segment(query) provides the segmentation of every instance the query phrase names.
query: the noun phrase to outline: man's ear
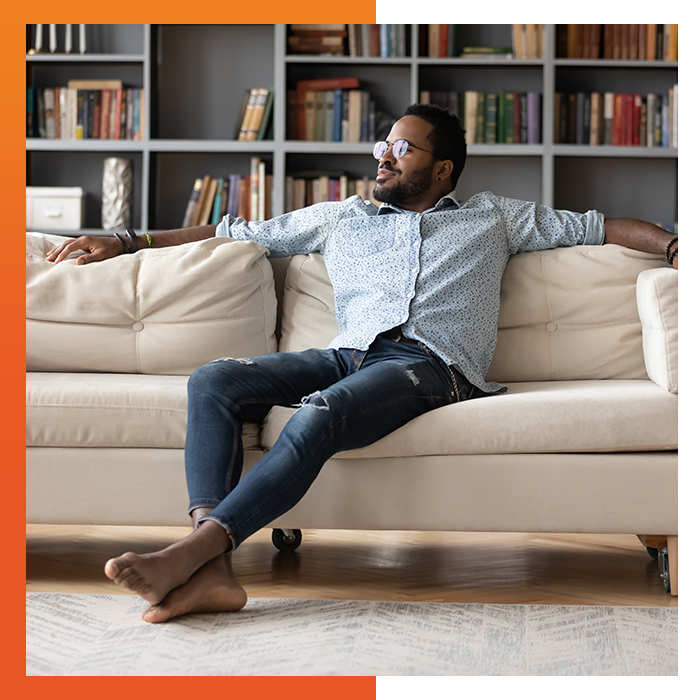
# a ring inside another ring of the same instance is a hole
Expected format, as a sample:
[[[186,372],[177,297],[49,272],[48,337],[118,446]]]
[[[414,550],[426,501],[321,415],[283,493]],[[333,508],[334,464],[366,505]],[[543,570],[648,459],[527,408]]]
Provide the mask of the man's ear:
[[[449,178],[453,170],[454,166],[453,162],[450,160],[445,160],[443,161],[437,161],[436,165],[437,167],[436,173],[435,173],[437,180],[441,182]]]

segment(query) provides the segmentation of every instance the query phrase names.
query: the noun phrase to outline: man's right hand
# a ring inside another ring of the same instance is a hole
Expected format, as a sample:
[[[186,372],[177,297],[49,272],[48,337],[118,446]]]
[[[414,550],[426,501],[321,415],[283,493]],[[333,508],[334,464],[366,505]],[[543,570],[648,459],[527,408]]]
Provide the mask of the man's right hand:
[[[67,257],[70,253],[80,250],[87,251],[87,254],[81,256],[76,259],[76,264],[81,265],[103,260],[115,257],[123,252],[123,250],[118,240],[112,236],[81,236],[71,241],[66,241],[47,253],[46,260],[51,262],[58,263]]]

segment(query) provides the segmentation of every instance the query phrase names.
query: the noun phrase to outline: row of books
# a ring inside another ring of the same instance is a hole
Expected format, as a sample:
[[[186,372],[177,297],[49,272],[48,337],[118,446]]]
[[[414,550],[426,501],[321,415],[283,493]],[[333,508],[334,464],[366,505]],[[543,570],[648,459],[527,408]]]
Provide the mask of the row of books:
[[[419,25],[419,56],[434,58],[445,58],[454,57],[486,59],[496,57],[514,58],[519,60],[526,59],[542,59],[544,51],[544,24],[513,24],[511,30],[512,46],[465,46],[459,48],[458,25],[446,24]]]
[[[288,49],[289,54],[339,55],[354,57],[368,57],[399,58],[407,56],[407,33],[405,24],[335,24],[317,25],[293,24],[289,26]]]
[[[338,55],[348,55],[347,48],[347,24],[290,24],[288,28],[287,46],[289,54]]]
[[[124,88],[119,80],[102,81],[80,80],[70,80],[67,87],[27,88],[27,137],[37,137],[51,139],[79,139],[143,140],[144,136],[145,120],[145,102],[143,88]]]
[[[434,104],[447,110],[458,117],[466,131],[465,137],[467,144],[541,144],[541,117],[542,95],[536,92],[512,92],[503,90],[498,92],[480,92],[476,91],[454,92],[434,92],[420,91],[420,102],[426,104]]]
[[[594,145],[631,146],[677,148],[678,126],[678,85],[663,94],[605,93],[555,93],[555,126],[554,143]]]
[[[288,121],[287,126],[288,138],[295,140],[345,142],[355,143],[373,141],[376,128],[376,113],[375,104],[368,91],[360,89],[360,80],[355,77],[311,80],[298,82],[296,91],[287,91],[287,109]]]
[[[231,174],[227,177],[215,177],[208,175],[196,179],[188,202],[182,224],[183,228],[212,224],[217,225],[225,215],[240,216],[249,221],[258,221],[272,218],[272,175],[266,173],[266,164],[259,157],[253,156],[251,160],[250,175]]]
[[[249,141],[263,140],[270,137],[270,132],[272,128],[272,110],[274,99],[274,88],[258,88],[246,89],[240,108],[238,117],[234,131],[234,140]]]
[[[285,176],[285,211],[289,212],[317,203],[329,201],[341,201],[356,194],[379,205],[372,195],[374,189],[376,185],[374,179],[367,176],[360,178],[354,178],[342,172],[307,172]]]
[[[408,54],[406,24],[376,24],[372,25],[348,24],[348,56],[356,57],[405,58]]]
[[[678,24],[565,24],[556,26],[556,54],[558,58],[622,60],[647,60],[678,61]]]

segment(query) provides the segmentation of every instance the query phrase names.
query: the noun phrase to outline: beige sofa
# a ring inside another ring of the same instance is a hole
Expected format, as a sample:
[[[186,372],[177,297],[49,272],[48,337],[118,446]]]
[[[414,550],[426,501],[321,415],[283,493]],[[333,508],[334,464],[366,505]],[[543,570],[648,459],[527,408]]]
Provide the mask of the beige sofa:
[[[299,528],[591,533],[626,533],[649,537],[645,543],[662,551],[667,589],[677,592],[677,274],[661,258],[613,246],[571,248],[517,255],[510,260],[503,280],[499,340],[487,379],[507,383],[508,393],[448,406],[424,415],[369,447],[335,455],[299,504],[271,525],[288,533]],[[27,233],[27,521],[33,523],[75,523],[165,525],[188,525],[183,457],[187,376],[198,366],[214,359],[326,346],[336,333],[332,290],[320,254],[271,261],[262,246],[220,238],[172,248],[150,250],[79,268],[71,258],[55,266],[43,258],[60,237]],[[292,409],[275,408],[263,426],[247,425],[245,470],[250,469],[276,439]]]

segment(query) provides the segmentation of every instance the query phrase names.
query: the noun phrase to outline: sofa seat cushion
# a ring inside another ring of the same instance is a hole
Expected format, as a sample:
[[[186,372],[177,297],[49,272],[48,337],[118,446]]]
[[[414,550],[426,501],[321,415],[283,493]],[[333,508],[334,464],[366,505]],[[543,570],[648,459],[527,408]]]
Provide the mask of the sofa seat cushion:
[[[80,373],[45,373],[29,372],[27,376],[26,434],[27,446],[38,447],[107,447],[184,449],[187,422],[187,376],[104,374]],[[253,449],[259,446],[259,425],[244,424],[244,448]]]
[[[172,247],[151,249],[77,267],[74,254],[57,264],[46,261],[45,254],[66,238],[28,233],[26,260],[26,358],[28,371],[67,372],[116,372],[173,375],[187,375],[205,363],[223,356],[244,357],[276,352],[276,300],[272,270],[266,249],[253,243],[222,238],[205,240]]]
[[[507,393],[454,404],[424,414],[372,445],[337,455],[346,458],[374,458],[443,455],[574,452],[644,451],[677,449],[677,397],[649,380],[591,380],[511,383]],[[272,410],[263,427],[261,442],[263,448],[270,449],[294,410],[276,407]]]

